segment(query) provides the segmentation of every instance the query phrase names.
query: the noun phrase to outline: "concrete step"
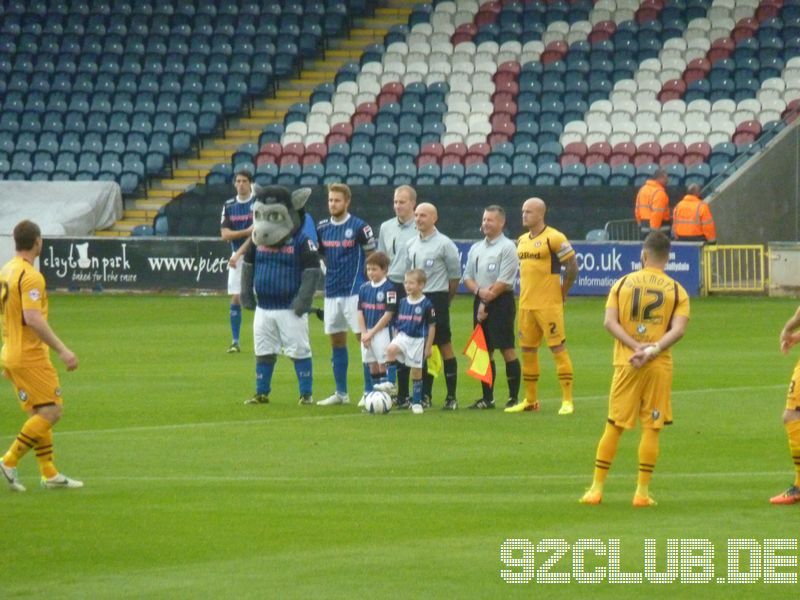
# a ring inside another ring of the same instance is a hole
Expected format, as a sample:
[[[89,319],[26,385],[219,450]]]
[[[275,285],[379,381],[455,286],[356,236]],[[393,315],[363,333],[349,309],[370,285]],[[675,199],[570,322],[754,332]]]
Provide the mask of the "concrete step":
[[[178,179],[194,179],[192,180],[204,179],[213,166],[221,161],[207,162],[202,162],[192,158],[191,164],[187,164],[185,168],[178,168],[174,170],[174,177]]]
[[[277,90],[275,100],[293,99],[302,98],[305,94],[300,90],[283,88]]]
[[[159,210],[165,206],[171,199],[172,198],[140,198],[136,199],[132,202],[133,210],[143,210],[149,213],[153,213],[157,214]]]
[[[186,177],[167,179],[160,182],[163,189],[168,190],[176,191],[178,195],[187,189],[190,185],[205,184],[205,176],[199,177]]]
[[[253,127],[255,128],[242,129],[244,128],[230,129],[227,132],[227,136],[229,140],[236,140],[239,144],[250,141],[257,142],[258,136],[262,129],[262,127]]]
[[[227,143],[234,149],[229,151],[229,149],[220,147],[206,148],[200,149],[199,158],[187,159],[185,160],[224,160],[229,159],[232,154],[239,145],[232,141]]]
[[[172,190],[158,187],[148,189],[147,199],[142,199],[148,202],[168,202],[176,196],[178,195]],[[159,180],[159,183],[165,180]]]
[[[277,108],[272,108],[270,104],[270,108],[256,108],[251,111],[251,118],[258,119],[268,120],[271,122],[282,118],[285,112]],[[307,99],[308,95],[306,90],[303,90],[303,97]]]
[[[361,56],[361,50],[354,48],[344,48],[340,49],[332,49],[325,52],[326,60],[343,59],[346,61],[356,60]]]
[[[125,209],[123,212],[123,220],[140,220],[149,223],[157,216],[158,211],[151,209],[140,209]]]
[[[107,230],[96,230],[94,233],[95,236],[100,237],[130,237],[130,231],[126,230],[121,230],[109,229]]]
[[[145,219],[125,219],[118,221],[112,226],[111,231],[124,232],[130,233],[136,226],[141,225],[152,225],[152,219],[147,220]]]
[[[304,70],[304,77],[300,79],[293,79],[286,82],[280,82],[280,89],[285,89],[303,91],[310,94],[318,83],[318,82],[309,80],[306,76],[306,72]],[[256,102],[256,108],[251,112],[255,113],[259,106],[263,103],[269,105],[271,99],[266,100],[261,100]]]

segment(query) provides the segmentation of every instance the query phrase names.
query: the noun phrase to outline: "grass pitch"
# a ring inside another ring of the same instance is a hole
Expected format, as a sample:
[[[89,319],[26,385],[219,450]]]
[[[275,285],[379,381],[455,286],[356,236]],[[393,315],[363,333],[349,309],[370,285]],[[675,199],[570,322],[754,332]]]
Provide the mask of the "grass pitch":
[[[797,305],[795,300],[736,298],[694,299],[688,334],[675,350],[674,425],[661,435],[661,454],[651,488],[660,506],[642,511],[629,506],[636,480],[638,431],[624,434],[601,507],[580,506],[576,501],[590,481],[596,444],[604,426],[612,343],[602,326],[603,299],[572,298],[567,305],[568,346],[575,366],[576,414],[558,418],[559,394],[552,357],[542,353],[541,413],[516,415],[465,409],[479,394],[479,384],[463,374],[466,361],[460,356],[459,412],[441,412],[444,382],[436,382],[434,408],[419,418],[400,410],[385,416],[361,415],[355,405],[362,385],[356,344],[351,345],[350,407],[298,406],[294,372],[289,359],[279,359],[269,406],[242,406],[254,390],[251,315],[245,318],[241,355],[228,355],[227,298],[205,297],[53,295],[50,321],[81,359],[79,371],[62,374],[66,410],[55,436],[56,462],[63,471],[87,483],[79,492],[40,490],[33,456],[19,465],[28,493],[0,492],[4,563],[0,598],[338,598],[571,597],[583,593],[593,597],[793,597],[799,584],[764,585],[763,567],[752,585],[717,584],[717,578],[729,576],[727,539],[748,538],[763,548],[768,538],[797,539],[798,507],[769,506],[767,498],[790,485],[793,471],[780,418],[787,384],[798,353],[785,357],[778,352],[778,331]],[[595,537],[604,551],[586,553],[586,571],[609,566],[608,550],[619,540],[621,571],[644,573],[643,540],[656,539],[658,571],[667,571],[666,549],[670,539],[705,539],[715,550],[713,583],[689,586],[688,544],[674,584],[613,584],[583,585],[576,582],[575,545]],[[546,539],[564,540],[570,550],[548,570],[565,575],[570,584],[543,584],[551,552],[534,552],[535,570],[528,584],[507,584],[500,572],[524,570],[501,562],[501,545],[510,538],[526,540],[543,551]],[[312,319],[316,398],[333,391],[329,347],[319,322]],[[6,448],[24,420],[8,383],[0,386],[0,446]],[[468,300],[458,299],[453,310],[454,345],[459,351],[472,331]],[[777,571],[798,574],[799,547],[779,552],[792,564]],[[506,386],[502,366],[496,399],[504,401]]]

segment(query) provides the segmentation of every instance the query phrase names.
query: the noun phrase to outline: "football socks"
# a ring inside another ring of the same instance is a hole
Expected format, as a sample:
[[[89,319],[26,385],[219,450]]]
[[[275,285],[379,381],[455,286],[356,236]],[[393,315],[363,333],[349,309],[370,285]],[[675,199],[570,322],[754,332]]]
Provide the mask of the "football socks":
[[[58,472],[53,462],[54,458],[52,428],[46,431],[40,438],[35,447],[35,453],[41,475],[45,478],[51,478],[56,476]]]
[[[302,359],[294,359],[294,367],[298,381],[300,396],[312,395],[312,385],[313,381],[312,376],[312,359],[310,356]]]
[[[421,404],[422,400],[423,383],[422,379],[413,379],[412,382],[412,404]]]
[[[332,350],[332,366],[336,391],[341,395],[346,395],[348,390],[347,386],[348,356],[348,349],[345,347],[334,347]]]
[[[398,366],[398,362],[394,361],[387,364],[387,380],[393,384],[397,384]],[[407,376],[406,378],[406,396],[407,394]],[[406,398],[403,395],[402,398]]]
[[[235,304],[230,304],[230,323],[233,343],[239,344],[242,317],[242,310],[241,305]]]
[[[556,369],[558,378],[562,393],[562,402],[573,402],[573,393],[572,389],[573,383],[573,366],[567,350],[553,354],[556,365]]]
[[[39,415],[32,415],[25,423],[3,458],[3,463],[8,467],[16,467],[19,461],[28,451],[37,446],[42,438],[45,438],[52,428],[51,423]]]
[[[639,467],[638,474],[636,495],[642,497],[649,497],[649,492],[648,488],[657,461],[659,450],[659,430],[647,428],[642,430],[638,453]]]
[[[370,367],[368,363],[362,363],[363,367],[364,389],[367,393],[373,391],[373,377],[370,370]]]
[[[537,385],[540,373],[538,352],[522,352],[522,373],[525,390],[525,396],[529,404],[534,404],[537,400]]]
[[[273,356],[272,360],[267,360],[266,357],[256,357],[256,393],[261,394],[268,395],[271,390],[271,382],[276,362]]]
[[[591,489],[602,492],[610,468],[617,451],[618,443],[623,431],[623,428],[607,423],[603,434],[598,445],[595,464],[593,484]]]
[[[785,423],[785,427],[788,437],[790,450],[795,470],[795,480],[794,485],[800,488],[800,420],[796,420]]]
[[[493,390],[496,379],[496,364],[494,360],[490,360],[490,367],[492,375],[492,384],[490,385],[485,382],[481,381],[482,393],[482,399],[488,403],[493,402],[494,398]]]
[[[509,398],[517,399],[519,396],[519,392],[521,380],[521,368],[519,359],[514,359],[514,360],[506,362],[505,368],[509,391]]]
[[[455,398],[456,394],[457,380],[457,374],[458,370],[457,359],[455,357],[443,360],[443,370],[444,372],[448,398]]]

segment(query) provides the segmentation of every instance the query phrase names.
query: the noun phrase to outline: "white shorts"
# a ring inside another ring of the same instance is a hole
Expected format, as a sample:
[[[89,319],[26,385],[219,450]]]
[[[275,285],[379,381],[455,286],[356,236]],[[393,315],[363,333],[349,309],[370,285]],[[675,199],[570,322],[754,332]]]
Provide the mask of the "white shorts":
[[[358,318],[358,294],[346,297],[328,298],[324,298],[324,330],[326,334],[330,334],[342,332],[349,330],[355,333],[360,333],[360,328]]]
[[[237,262],[236,267],[228,267],[228,282],[227,286],[229,295],[239,295],[241,291],[242,263],[242,257]]]
[[[362,343],[361,350],[362,362],[367,364],[376,362],[382,364],[386,364],[386,349],[391,341],[391,338],[388,327],[386,327],[376,333],[372,339],[370,348],[366,348]]]
[[[256,307],[253,324],[254,336],[255,355],[260,356],[283,353],[293,359],[303,359],[311,356],[311,349],[309,341],[308,314],[298,318],[292,309],[284,309],[268,310]]]
[[[412,368],[421,368],[423,364],[425,338],[413,338],[402,332],[401,332],[390,342],[399,348],[400,352],[397,359],[400,363]]]

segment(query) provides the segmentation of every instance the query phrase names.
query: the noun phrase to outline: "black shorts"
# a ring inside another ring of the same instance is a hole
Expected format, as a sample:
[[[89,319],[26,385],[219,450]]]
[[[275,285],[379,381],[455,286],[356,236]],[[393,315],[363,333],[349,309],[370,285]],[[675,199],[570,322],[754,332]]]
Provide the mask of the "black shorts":
[[[515,340],[516,304],[513,293],[509,291],[502,294],[487,305],[487,317],[482,324],[484,334],[489,352],[496,349],[503,350],[515,347]],[[480,301],[477,295],[474,300],[473,311],[473,325],[477,325],[477,312]]]
[[[451,342],[450,315],[449,309],[450,301],[449,292],[428,292],[424,295],[429,298],[434,306],[436,313],[436,329],[433,343],[437,346]]]

